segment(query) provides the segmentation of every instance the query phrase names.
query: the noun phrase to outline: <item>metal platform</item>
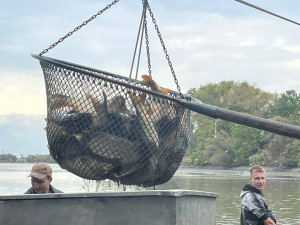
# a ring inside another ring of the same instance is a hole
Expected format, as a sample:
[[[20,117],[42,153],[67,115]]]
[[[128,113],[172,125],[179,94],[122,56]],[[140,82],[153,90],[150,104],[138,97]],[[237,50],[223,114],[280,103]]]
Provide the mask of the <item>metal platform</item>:
[[[216,225],[216,199],[218,195],[214,193],[184,190],[168,190],[164,191],[158,190],[156,191],[113,192],[89,193],[67,194],[22,195],[0,196],[0,224],[11,225],[15,225],[19,224],[26,225],[63,225],[67,224],[78,225],[152,225]]]

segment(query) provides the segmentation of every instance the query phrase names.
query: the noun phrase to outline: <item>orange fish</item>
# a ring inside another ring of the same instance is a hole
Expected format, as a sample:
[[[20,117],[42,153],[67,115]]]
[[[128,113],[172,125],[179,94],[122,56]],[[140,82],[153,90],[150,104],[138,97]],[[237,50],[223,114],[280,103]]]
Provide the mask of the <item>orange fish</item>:
[[[170,90],[169,89],[161,88],[150,76],[146,75],[142,75],[141,77],[142,77],[144,82],[148,84],[151,88],[152,91],[155,91],[160,93],[164,95],[168,94]]]

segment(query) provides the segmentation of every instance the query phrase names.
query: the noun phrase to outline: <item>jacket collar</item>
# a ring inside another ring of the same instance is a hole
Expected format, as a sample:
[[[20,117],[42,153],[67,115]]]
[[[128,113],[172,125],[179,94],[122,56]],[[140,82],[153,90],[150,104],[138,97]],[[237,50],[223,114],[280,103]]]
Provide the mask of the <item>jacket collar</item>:
[[[249,184],[247,184],[243,189],[244,192],[254,192],[258,194],[263,195],[262,191],[257,189],[251,185]]]

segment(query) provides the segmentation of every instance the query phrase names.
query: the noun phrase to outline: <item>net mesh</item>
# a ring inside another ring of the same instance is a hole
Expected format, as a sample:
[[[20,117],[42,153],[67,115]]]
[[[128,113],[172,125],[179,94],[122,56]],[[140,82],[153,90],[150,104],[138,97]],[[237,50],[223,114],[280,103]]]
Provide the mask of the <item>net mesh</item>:
[[[44,74],[47,96],[47,125],[46,129],[49,149],[51,155],[61,167],[85,179],[97,180],[110,179],[126,185],[152,186],[164,183],[171,179],[181,162],[188,144],[190,129],[190,111],[177,103],[167,98],[163,98],[145,90],[150,90],[145,83],[138,82],[128,86],[128,78],[46,57],[39,58]],[[172,91],[168,96],[177,97],[178,93]]]

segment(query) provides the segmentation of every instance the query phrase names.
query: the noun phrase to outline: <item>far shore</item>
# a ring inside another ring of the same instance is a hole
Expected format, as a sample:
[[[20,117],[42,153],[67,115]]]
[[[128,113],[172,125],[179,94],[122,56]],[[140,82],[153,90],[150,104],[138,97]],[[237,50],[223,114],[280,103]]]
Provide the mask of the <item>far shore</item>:
[[[223,167],[209,166],[204,166],[192,165],[184,163],[182,163],[177,171],[178,175],[182,174],[199,175],[210,175],[208,174],[215,175],[233,176],[248,177],[249,175],[249,170],[251,166],[244,166],[227,168]],[[272,167],[265,167],[267,173],[267,177],[270,178],[300,178],[300,167],[294,168]],[[0,162],[0,166],[2,164],[34,164],[37,162]],[[48,162],[46,163],[53,164],[60,166],[56,163],[54,162]]]
[[[249,170],[251,166],[244,166],[228,168],[221,167],[207,166],[182,165],[181,165],[178,171],[177,171],[179,174],[182,173],[198,175],[205,174],[205,175],[209,174],[216,175],[224,175],[241,176],[245,176],[245,177],[249,176]],[[265,167],[265,168],[268,178],[300,178],[300,167],[294,168],[271,167]]]

